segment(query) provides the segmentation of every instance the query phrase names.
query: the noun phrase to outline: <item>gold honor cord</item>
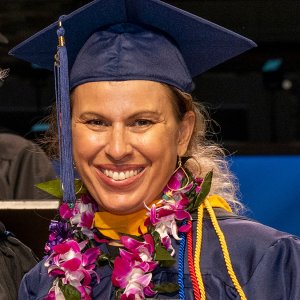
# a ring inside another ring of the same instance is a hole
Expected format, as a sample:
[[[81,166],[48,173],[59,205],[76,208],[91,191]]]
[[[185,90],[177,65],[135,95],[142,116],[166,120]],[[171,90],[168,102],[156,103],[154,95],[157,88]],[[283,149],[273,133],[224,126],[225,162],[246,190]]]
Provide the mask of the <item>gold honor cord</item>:
[[[230,257],[225,237],[218,223],[215,213],[211,204],[208,199],[205,199],[203,203],[198,207],[198,219],[196,236],[195,255],[194,263],[195,267],[195,272],[197,280],[201,294],[201,300],[206,300],[205,288],[200,268],[201,262],[201,252],[203,233],[203,223],[204,209],[206,208],[219,241],[222,250],[223,256],[227,271],[238,294],[241,300],[247,300],[244,291],[243,291],[234,271]]]
[[[216,216],[212,207],[210,203],[206,198],[204,201],[205,208],[206,208],[208,212],[213,226],[218,237],[223,254],[224,259],[227,270],[228,273],[232,281],[235,288],[239,295],[241,300],[247,300],[244,291],[243,291],[234,271],[233,268],[228,249],[226,242],[225,237],[218,223]]]

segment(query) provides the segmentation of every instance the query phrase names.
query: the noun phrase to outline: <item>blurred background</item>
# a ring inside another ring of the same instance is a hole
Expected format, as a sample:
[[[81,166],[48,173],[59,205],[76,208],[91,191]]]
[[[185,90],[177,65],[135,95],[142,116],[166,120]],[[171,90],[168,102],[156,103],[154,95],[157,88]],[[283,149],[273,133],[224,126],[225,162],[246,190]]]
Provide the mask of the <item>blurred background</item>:
[[[300,177],[300,85],[300,1],[296,0],[180,0],[168,2],[248,37],[258,44],[257,48],[227,62],[196,78],[195,96],[206,105],[214,121],[213,125],[214,133],[211,138],[222,144],[226,150],[232,171],[236,174],[240,185],[240,196],[247,208],[246,215],[278,229],[300,235],[300,186],[298,182]],[[14,46],[45,26],[55,21],[61,14],[65,14],[89,2],[81,0],[14,0],[0,0],[0,32],[7,38],[0,45],[0,68],[10,68],[10,76],[0,83],[0,126],[6,127],[29,140],[33,140],[41,136],[47,128],[47,124],[39,122],[48,114],[48,108],[54,101],[54,87],[52,73],[8,56],[7,52]],[[33,234],[38,237],[47,231],[49,212],[45,215],[39,211],[35,211],[28,217],[35,226]],[[17,232],[20,226],[10,221],[12,217],[8,212],[0,209],[0,220],[4,218]],[[18,219],[22,219],[22,213]]]

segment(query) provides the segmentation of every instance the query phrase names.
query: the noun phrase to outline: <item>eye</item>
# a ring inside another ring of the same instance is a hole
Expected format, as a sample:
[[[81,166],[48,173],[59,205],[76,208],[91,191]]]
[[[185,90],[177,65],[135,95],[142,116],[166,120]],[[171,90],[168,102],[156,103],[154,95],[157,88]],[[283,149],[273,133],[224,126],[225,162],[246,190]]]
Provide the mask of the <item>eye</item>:
[[[105,126],[105,127],[109,126],[109,123],[106,121],[99,119],[90,119],[92,120],[87,120],[85,123],[88,125],[100,127],[101,126]]]
[[[148,119],[136,119],[138,120],[134,120],[130,125],[130,126],[143,127],[152,126],[150,125],[154,124],[154,122]]]

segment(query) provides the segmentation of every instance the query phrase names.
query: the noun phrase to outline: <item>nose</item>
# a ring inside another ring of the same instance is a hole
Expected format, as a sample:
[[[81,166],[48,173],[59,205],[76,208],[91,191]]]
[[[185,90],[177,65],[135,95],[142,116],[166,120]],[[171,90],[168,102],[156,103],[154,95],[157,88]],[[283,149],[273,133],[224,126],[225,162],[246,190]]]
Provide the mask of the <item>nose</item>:
[[[121,124],[116,124],[112,126],[111,127],[110,132],[107,143],[105,147],[105,151],[107,155],[108,156],[109,156],[111,160],[118,161],[124,160],[130,156],[132,152],[132,147],[130,143],[130,138],[126,131],[126,127]]]

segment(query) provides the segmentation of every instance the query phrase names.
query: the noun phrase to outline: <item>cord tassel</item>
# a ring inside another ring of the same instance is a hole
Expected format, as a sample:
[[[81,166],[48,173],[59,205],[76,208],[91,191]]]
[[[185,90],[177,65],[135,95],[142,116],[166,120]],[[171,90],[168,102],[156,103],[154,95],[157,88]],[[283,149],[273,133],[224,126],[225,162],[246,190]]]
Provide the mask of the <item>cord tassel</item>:
[[[202,294],[200,294],[200,290],[198,284],[195,272],[193,254],[193,239],[192,228],[187,234],[188,254],[188,263],[193,290],[195,300],[201,300],[202,298]],[[190,220],[189,219],[188,224],[192,225],[192,221]]]
[[[203,233],[203,221],[204,207],[203,202],[198,208],[198,219],[196,235],[195,252],[194,258],[195,274],[199,288],[201,295],[201,299],[204,300],[206,299],[206,295],[205,288],[200,268],[201,262],[201,253]]]
[[[180,234],[180,239],[181,237],[180,243],[178,257],[178,278],[179,290],[179,294],[180,300],[184,300],[185,299],[184,280],[184,264],[185,256],[186,238],[186,233],[182,232]],[[185,225],[187,221],[185,219],[182,224]]]
[[[65,32],[62,26],[62,16],[59,20],[59,27],[57,31],[58,43],[57,53],[55,57],[55,64],[54,68],[56,95],[57,117],[59,141],[60,159],[60,175],[62,184],[63,196],[63,201],[68,203],[72,207],[76,198],[75,194],[73,165],[72,152],[72,138],[70,120],[70,109],[69,86],[68,57],[64,37]]]
[[[218,223],[216,216],[212,207],[210,203],[206,198],[204,201],[205,208],[206,208],[208,212],[213,226],[219,241],[223,255],[224,261],[227,269],[228,275],[229,275],[236,290],[241,300],[247,300],[247,298],[238,280],[234,271],[230,256],[227,245],[225,237]]]

